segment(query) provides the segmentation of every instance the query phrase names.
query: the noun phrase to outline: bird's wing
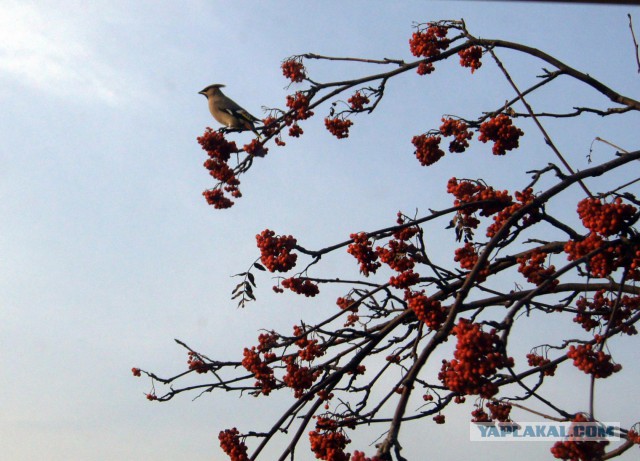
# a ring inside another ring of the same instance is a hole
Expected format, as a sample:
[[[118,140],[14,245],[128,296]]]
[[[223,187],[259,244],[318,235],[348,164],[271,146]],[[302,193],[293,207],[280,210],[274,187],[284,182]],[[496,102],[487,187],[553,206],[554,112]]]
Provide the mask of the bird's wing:
[[[222,100],[218,101],[216,105],[218,109],[240,119],[243,119],[250,122],[258,122],[261,120],[251,114],[236,103],[232,100],[226,97],[226,100]]]
[[[257,118],[248,112],[244,109],[240,108],[234,109],[230,108],[221,109],[235,117],[251,122],[257,122],[261,120]]]

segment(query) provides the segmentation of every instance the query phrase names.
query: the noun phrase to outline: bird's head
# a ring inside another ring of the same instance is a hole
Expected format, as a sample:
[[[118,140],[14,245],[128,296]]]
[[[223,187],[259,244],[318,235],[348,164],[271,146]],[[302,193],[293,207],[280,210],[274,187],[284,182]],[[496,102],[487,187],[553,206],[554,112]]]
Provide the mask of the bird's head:
[[[220,88],[225,87],[225,85],[223,84],[213,84],[206,87],[198,93],[203,95],[208,98],[210,96],[220,92]]]

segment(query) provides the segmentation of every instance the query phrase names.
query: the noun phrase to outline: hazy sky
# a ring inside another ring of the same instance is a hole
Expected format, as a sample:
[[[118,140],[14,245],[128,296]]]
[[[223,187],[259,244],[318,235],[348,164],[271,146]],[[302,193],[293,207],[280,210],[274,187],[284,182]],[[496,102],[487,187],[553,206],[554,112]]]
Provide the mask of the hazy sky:
[[[228,94],[255,115],[262,116],[261,106],[282,107],[288,91],[279,67],[282,59],[303,52],[345,56],[412,59],[408,47],[412,22],[463,18],[476,35],[521,41],[543,49],[637,98],[638,80],[626,15],[630,11],[640,25],[640,8],[517,2],[341,1],[185,1],[0,1],[0,381],[0,458],[8,460],[223,460],[216,436],[226,427],[265,429],[282,399],[239,399],[232,395],[184,396],[166,404],[149,403],[143,395],[151,389],[147,378],[133,379],[130,370],[134,365],[168,375],[183,370],[187,354],[172,341],[175,337],[216,358],[238,358],[243,347],[255,344],[260,327],[288,328],[300,318],[334,303],[335,297],[306,303],[292,294],[274,295],[267,276],[260,280],[259,302],[241,311],[229,298],[235,280],[228,276],[246,269],[257,255],[254,235],[266,228],[297,236],[300,243],[313,249],[343,240],[351,232],[391,225],[397,212],[449,205],[444,186],[449,176],[474,176],[488,157],[471,157],[465,162],[445,160],[432,169],[421,168],[412,154],[411,137],[436,126],[444,113],[474,116],[513,95],[489,63],[475,74],[448,64],[428,79],[411,74],[390,83],[387,98],[372,117],[357,118],[350,139],[338,141],[325,131],[320,114],[303,125],[306,135],[270,152],[243,180],[243,197],[233,209],[220,212],[205,204],[200,192],[213,184],[202,166],[204,155],[196,141],[206,126],[215,126],[199,90],[211,83],[226,83]],[[503,459],[500,450],[524,460],[548,456],[548,443],[492,447],[469,443],[467,425],[403,429],[403,440],[412,461],[430,449],[446,459]],[[591,117],[592,129],[559,123],[560,144],[580,167],[595,135],[637,149],[637,115],[633,128]],[[508,189],[511,169],[546,165],[548,152],[528,144],[531,154],[494,163],[487,175]],[[588,91],[573,92],[562,90],[536,99],[535,103],[569,109],[575,104],[611,105]],[[366,66],[309,66],[319,81],[366,73]],[[616,392],[637,392],[637,372],[610,384]],[[628,403],[616,398],[607,417],[629,423]],[[542,64],[512,70],[524,85],[532,81]],[[322,269],[325,276],[340,265],[329,260]],[[503,53],[508,64],[520,66],[520,58]],[[610,151],[598,145],[594,155],[610,155]],[[428,429],[432,446],[422,447]],[[303,449],[300,460],[313,459]]]

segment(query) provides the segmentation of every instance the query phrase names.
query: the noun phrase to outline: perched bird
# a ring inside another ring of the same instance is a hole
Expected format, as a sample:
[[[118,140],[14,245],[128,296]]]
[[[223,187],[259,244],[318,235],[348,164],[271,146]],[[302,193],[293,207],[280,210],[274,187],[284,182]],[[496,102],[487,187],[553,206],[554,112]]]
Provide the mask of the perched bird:
[[[261,121],[252,115],[232,100],[222,93],[220,89],[226,85],[221,84],[213,84],[208,86],[198,93],[207,97],[210,112],[215,120],[229,129],[249,130],[253,131],[256,135],[260,136],[253,123]]]

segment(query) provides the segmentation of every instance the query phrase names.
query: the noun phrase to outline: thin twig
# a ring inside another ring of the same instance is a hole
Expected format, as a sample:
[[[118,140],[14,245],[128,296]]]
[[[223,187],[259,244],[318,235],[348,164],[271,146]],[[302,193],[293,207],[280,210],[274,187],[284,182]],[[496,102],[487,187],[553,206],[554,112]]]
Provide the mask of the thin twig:
[[[638,67],[638,73],[640,73],[640,58],[639,47],[635,36],[632,22],[632,18],[631,14],[628,14],[629,23],[629,27],[631,32],[633,42],[635,49],[635,54],[636,60]]]
[[[560,418],[556,417],[540,412],[536,411],[525,406],[514,402],[510,401],[510,405],[531,413],[542,417],[548,420],[556,421],[558,422],[562,422],[566,421],[566,418]]]
[[[535,48],[517,43],[502,40],[484,39],[473,38],[474,42],[481,46],[488,48],[495,47],[505,48],[523,52],[543,60],[554,66],[568,75],[590,86],[614,102],[625,106],[629,106],[636,110],[640,110],[640,101],[634,99],[623,95],[615,91],[589,75],[579,71],[569,66],[563,62]]]
[[[611,108],[603,110],[585,107],[574,107],[574,112],[562,113],[550,113],[544,112],[535,114],[538,117],[542,117],[565,118],[576,117],[584,113],[592,113],[603,117],[614,114],[622,114],[633,110],[633,108],[629,106],[625,107],[619,108]],[[530,117],[529,113],[519,113],[515,112],[514,116],[521,117]]]
[[[494,51],[490,47],[489,51],[495,61],[518,96],[544,137],[545,141],[572,175],[575,175],[575,172],[555,145],[546,131],[536,116],[533,110],[526,100],[500,60],[499,60]],[[578,182],[582,188],[589,197],[594,197],[581,179]]]
[[[630,440],[626,440],[622,445],[615,449],[605,454],[602,458],[602,460],[607,460],[619,456],[632,447],[636,444],[632,441]]]
[[[613,193],[617,192],[622,189],[627,187],[639,181],[640,181],[640,178],[637,178],[633,180],[626,183],[611,191]]]
[[[334,61],[340,61],[359,62],[377,64],[391,64],[404,65],[405,61],[386,58],[382,60],[348,57],[339,57],[325,56],[312,53],[307,53],[300,56],[306,59],[314,59]]]
[[[617,149],[618,149],[619,152],[623,153],[628,154],[628,151],[606,140],[596,136],[595,141],[599,141]]]

